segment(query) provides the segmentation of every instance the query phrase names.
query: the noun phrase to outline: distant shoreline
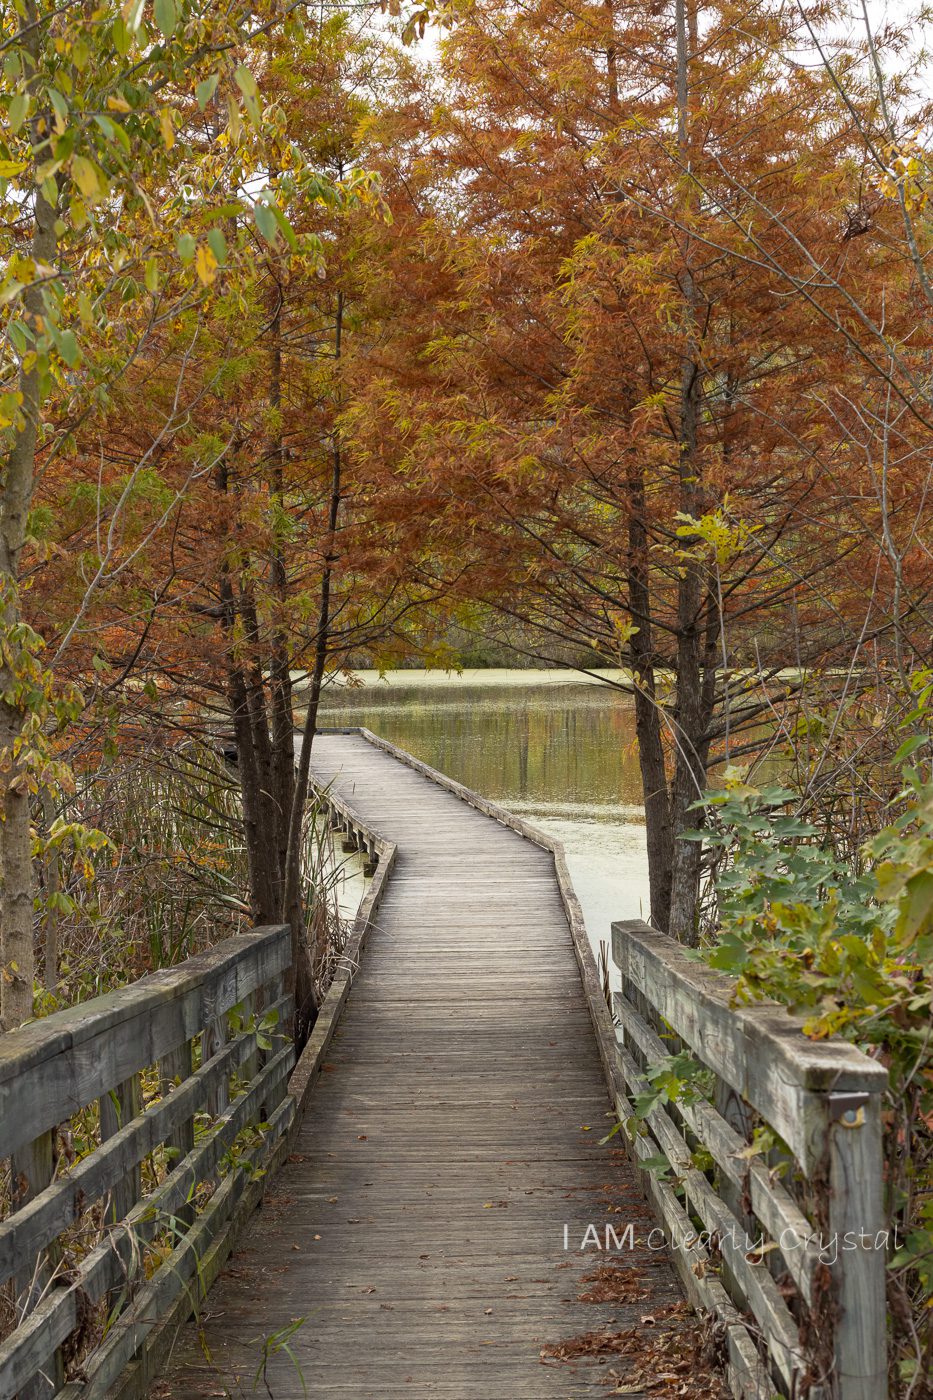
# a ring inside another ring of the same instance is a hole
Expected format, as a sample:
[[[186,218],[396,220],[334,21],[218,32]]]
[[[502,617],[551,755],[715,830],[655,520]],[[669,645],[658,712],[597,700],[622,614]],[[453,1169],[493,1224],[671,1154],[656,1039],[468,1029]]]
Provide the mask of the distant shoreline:
[[[601,669],[586,673],[571,668],[557,667],[544,669],[491,667],[471,668],[460,670],[423,669],[419,668],[397,669],[381,673],[375,669],[354,669],[349,674],[341,673],[328,678],[327,689],[344,691],[358,688],[415,686],[427,688],[455,685],[531,687],[613,683],[627,686],[631,683],[629,673],[619,669]]]

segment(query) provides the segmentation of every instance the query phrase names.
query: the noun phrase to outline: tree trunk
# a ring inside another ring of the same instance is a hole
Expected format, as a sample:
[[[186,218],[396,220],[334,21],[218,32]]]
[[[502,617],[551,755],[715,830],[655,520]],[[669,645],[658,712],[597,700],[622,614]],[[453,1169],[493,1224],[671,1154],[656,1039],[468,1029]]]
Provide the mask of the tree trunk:
[[[677,637],[677,696],[674,715],[676,753],[670,801],[673,842],[669,933],[690,945],[696,941],[696,911],[702,853],[700,843],[679,839],[683,831],[698,824],[689,809],[703,794],[706,784],[706,763],[701,748],[707,725],[703,711],[700,616],[704,566],[699,558],[686,557],[678,582]],[[697,330],[697,296],[692,267],[692,251],[688,234],[680,282],[684,306],[684,346],[681,369],[678,462],[680,512],[695,518],[701,513],[698,440],[698,406],[701,384]],[[676,91],[678,151],[685,171],[690,168],[688,0],[676,0]],[[688,552],[692,540],[684,541]]]
[[[243,674],[233,658],[232,649],[227,662],[228,695],[237,753],[237,760],[252,917],[256,924],[274,923],[278,916],[272,849],[262,794],[262,781],[254,747],[254,729]],[[233,611],[232,592],[228,583],[221,593],[229,595],[224,608],[225,618]],[[225,630],[229,635],[231,628],[225,623]]]
[[[310,1028],[317,1012],[313,981],[305,934],[305,914],[301,888],[301,853],[303,817],[308,793],[311,754],[330,641],[333,566],[336,561],[336,534],[342,495],[342,457],[339,433],[335,428],[332,439],[331,481],[327,532],[321,578],[314,658],[288,830],[288,855],[282,917],[290,924],[295,968],[296,1032],[305,1024]],[[341,359],[344,303],[342,292],[338,292],[335,326],[335,361]]]
[[[4,468],[0,512],[0,630],[6,662],[0,669],[0,692],[6,697],[0,704],[0,876],[3,884],[0,939],[0,1023],[6,1030],[18,1026],[32,1015],[35,968],[34,937],[34,883],[30,802],[27,775],[15,751],[29,717],[27,704],[17,694],[35,660],[15,634],[22,621],[18,592],[19,566],[32,499],[41,406],[41,368],[36,362],[20,372],[22,426],[16,429]],[[31,254],[34,265],[54,266],[57,248],[54,210],[37,188]],[[40,338],[44,306],[37,274],[23,296],[24,318],[34,334]],[[21,26],[32,33],[26,47],[37,54],[38,36],[35,6],[27,4]],[[34,147],[40,147],[43,140],[36,117],[33,122]]]
[[[283,548],[279,536],[274,534],[270,570],[270,583],[277,615],[274,619],[271,635],[269,674],[272,762],[272,783],[276,835],[278,894],[280,905],[284,902],[286,876],[288,865],[288,835],[295,788],[295,768],[294,723],[290,666],[291,654],[287,627],[288,579]],[[282,384],[281,297],[276,285],[277,302],[270,329],[270,402],[276,427],[269,445],[269,478],[270,494],[279,518],[284,515],[284,471],[286,452],[281,430]]]
[[[238,603],[231,579],[229,562],[225,558],[220,569],[221,626],[225,642],[225,663],[228,699],[236,749],[252,919],[259,924],[274,923],[278,916],[274,862],[274,852],[263,796],[263,775],[257,754],[255,713],[250,701],[246,679],[236,651]],[[226,493],[229,486],[226,465],[220,462],[215,477],[215,483],[220,493]]]
[[[628,476],[629,528],[628,600],[631,617],[636,628],[629,643],[635,682],[635,714],[639,761],[645,805],[650,898],[650,922],[660,931],[668,931],[670,920],[672,849],[670,812],[661,725],[662,721],[656,692],[652,629],[644,482],[643,472],[635,466]]]
[[[276,791],[276,758],[273,747],[270,718],[270,709],[264,672],[264,650],[252,585],[248,582],[241,586],[238,602],[239,613],[244,629],[247,663],[242,670],[249,717],[253,759],[256,771],[256,792],[255,801],[261,827],[265,870],[264,885],[268,886],[267,916],[263,922],[274,922],[278,917],[285,868],[280,858],[279,836],[282,822]]]

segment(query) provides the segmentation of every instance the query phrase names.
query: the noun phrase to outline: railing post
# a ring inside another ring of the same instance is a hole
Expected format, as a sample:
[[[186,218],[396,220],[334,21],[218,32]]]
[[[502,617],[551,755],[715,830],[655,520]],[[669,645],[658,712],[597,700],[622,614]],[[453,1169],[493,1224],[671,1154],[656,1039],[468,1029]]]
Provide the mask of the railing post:
[[[182,1084],[193,1072],[193,1042],[189,1040],[162,1057],[159,1062],[160,1091],[164,1097],[177,1085]],[[175,1160],[170,1163],[172,1168],[193,1149],[195,1141],[194,1118],[190,1117],[183,1122],[166,1138],[166,1146],[174,1151]],[[190,1226],[196,1215],[196,1209],[191,1203],[177,1210],[176,1215],[180,1222]]]
[[[225,1014],[211,1020],[201,1033],[201,1059],[203,1065],[222,1049],[227,1042],[228,1028]],[[208,1113],[215,1117],[223,1115],[229,1103],[229,1087],[226,1080],[208,1095],[206,1106]]]
[[[12,1194],[16,1210],[24,1206],[52,1182],[55,1172],[54,1143],[55,1130],[50,1130],[14,1153],[11,1160]],[[57,1243],[37,1255],[26,1258],[13,1276],[14,1299],[17,1312],[23,1319],[34,1309],[53,1276],[60,1257],[60,1249]],[[61,1349],[55,1351],[43,1374],[35,1376],[19,1393],[19,1400],[43,1400],[56,1394],[65,1379]]]
[[[138,1074],[134,1074],[99,1099],[100,1129],[101,1144],[112,1137],[141,1112],[142,1102],[140,1079]],[[139,1200],[142,1193],[141,1167],[137,1162],[112,1188],[105,1216],[107,1224],[115,1225],[124,1220]],[[119,1253],[126,1271],[126,1287],[113,1288],[108,1295],[108,1306],[112,1309],[117,1306],[121,1298],[128,1299],[130,1294],[130,1270],[133,1263],[129,1249],[119,1249]]]
[[[243,1024],[244,1028],[252,1022],[258,1036],[258,1025],[262,1018],[261,999],[256,993],[251,993],[243,1003]],[[243,1061],[240,1068],[240,1077],[245,1083],[249,1083],[257,1075],[260,1065],[260,1058],[258,1045],[253,1050]],[[258,1108],[251,1118],[251,1123],[255,1124],[263,1121],[261,1113]]]
[[[887,1259],[882,1180],[878,1170],[882,1159],[880,1094],[866,1090],[862,1093],[829,1094],[828,1151],[829,1180],[828,1227],[833,1248],[838,1250],[837,1261],[831,1270],[833,1299],[837,1317],[835,1331],[835,1390],[838,1400],[876,1400],[887,1393],[885,1272]]]

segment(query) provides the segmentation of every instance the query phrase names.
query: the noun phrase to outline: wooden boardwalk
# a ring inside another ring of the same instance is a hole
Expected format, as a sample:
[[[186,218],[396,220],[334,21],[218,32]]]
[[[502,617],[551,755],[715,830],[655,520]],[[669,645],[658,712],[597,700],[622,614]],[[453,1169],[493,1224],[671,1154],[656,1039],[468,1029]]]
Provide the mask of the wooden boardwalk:
[[[172,1397],[270,1394],[277,1400],[332,1396],[372,1400],[402,1396],[465,1400],[546,1400],[610,1394],[629,1371],[624,1358],[610,1355],[559,1362],[542,1360],[541,1349],[594,1331],[635,1327],[680,1299],[665,1254],[642,1249],[617,1255],[616,1302],[581,1302],[602,1256],[578,1248],[587,1225],[634,1226],[642,1241],[653,1226],[623,1151],[598,1142],[608,1127],[609,1097],[551,855],[358,735],[321,735],[315,742],[315,769],[367,824],[400,848],[385,897],[293,1153],[207,1303],[200,1342],[190,1325],[180,1335],[172,1366],[153,1393]],[[288,1341],[294,1358],[275,1350],[254,1393],[264,1339],[305,1318]]]

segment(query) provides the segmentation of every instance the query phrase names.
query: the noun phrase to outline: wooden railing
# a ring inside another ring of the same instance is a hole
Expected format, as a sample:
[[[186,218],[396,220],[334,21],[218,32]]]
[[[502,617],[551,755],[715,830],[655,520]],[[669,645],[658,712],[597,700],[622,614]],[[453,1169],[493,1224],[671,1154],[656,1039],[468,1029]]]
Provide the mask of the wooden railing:
[[[290,962],[290,931],[278,925],[241,934],[178,966],[0,1037],[0,1150],[9,1160],[7,1216],[0,1224],[0,1278],[17,1323],[0,1347],[0,1397],[103,1397],[130,1367],[135,1395],[143,1393],[153,1360],[153,1337],[188,1313],[216,1275],[240,1222],[257,1202],[262,1171],[278,1163],[295,1107],[286,1090],[295,1052],[284,1030],[291,1012],[283,981]],[[62,1161],[62,1144],[75,1160]]]
[[[650,1163],[644,1179],[671,1246],[671,1256],[691,1300],[719,1320],[726,1339],[733,1394],[763,1400],[782,1394],[797,1400],[882,1400],[887,1393],[885,1338],[886,1240],[883,1215],[880,1099],[888,1077],[883,1067],[843,1041],[815,1042],[803,1036],[800,1023],[775,1004],[731,1006],[732,980],[689,958],[678,944],[639,921],[613,924],[613,958],[622,976],[622,992],[615,995],[619,1070],[625,1086],[616,1103],[639,1159]],[[702,1068],[691,1091],[671,1102],[634,1101],[652,1092],[645,1069],[688,1051]]]
[[[300,1116],[307,1104],[335,1031],[370,934],[396,860],[397,846],[363,823],[350,807],[330,787],[315,782],[312,775],[311,785],[314,803],[320,815],[327,819],[333,834],[344,832],[344,849],[361,852],[364,863],[364,875],[371,878],[341,957],[341,964],[320,1009],[310,1038],[296,1067],[289,1086]]]
[[[260,1197],[266,1179],[284,1158],[291,1132],[310,1100],[395,859],[395,846],[365,826],[340,799],[324,790],[316,794],[320,812],[345,833],[345,845],[363,853],[365,875],[372,877],[309,1039],[297,1063],[289,1033],[294,1000],[285,988],[291,959],[289,930],[285,925],[252,930],[138,982],[0,1037],[0,1184],[5,1210],[0,1225],[0,1300],[5,1302],[6,1325],[0,1339],[0,1400],[42,1400],[57,1395],[68,1400],[137,1399],[145,1395],[179,1323],[196,1310]]]
[[[327,788],[317,788],[316,793],[317,799],[327,812],[331,831],[342,835],[342,849],[345,854],[358,853],[363,861],[363,873],[366,878],[374,875],[381,855],[385,855],[389,845],[362,824],[351,808]]]

